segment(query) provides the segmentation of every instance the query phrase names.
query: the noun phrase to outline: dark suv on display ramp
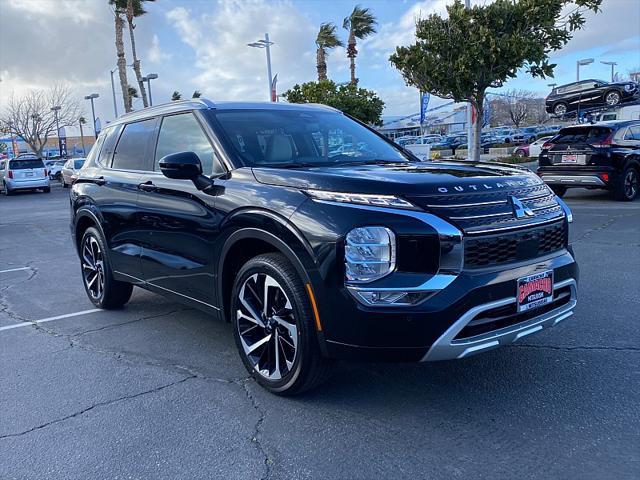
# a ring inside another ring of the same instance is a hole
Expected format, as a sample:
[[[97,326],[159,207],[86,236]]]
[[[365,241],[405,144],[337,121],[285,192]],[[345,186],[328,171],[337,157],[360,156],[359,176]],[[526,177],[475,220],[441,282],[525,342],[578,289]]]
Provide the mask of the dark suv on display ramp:
[[[232,323],[238,350],[247,369],[260,384],[275,393],[292,394],[312,388],[326,378],[334,358],[417,362],[461,358],[518,340],[570,317],[576,304],[578,270],[567,236],[572,213],[539,178],[527,170],[495,164],[460,162],[421,162],[367,126],[334,109],[318,105],[223,103],[195,100],[156,106],[123,116],[103,129],[71,189],[72,235],[78,251],[85,288],[92,302],[103,309],[123,306],[135,285],[173,298]]]

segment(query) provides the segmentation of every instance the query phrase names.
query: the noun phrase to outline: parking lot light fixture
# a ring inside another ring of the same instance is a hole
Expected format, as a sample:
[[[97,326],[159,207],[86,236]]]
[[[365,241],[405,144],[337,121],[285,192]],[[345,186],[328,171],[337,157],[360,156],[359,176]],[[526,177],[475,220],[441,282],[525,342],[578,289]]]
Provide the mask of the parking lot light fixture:
[[[273,101],[272,96],[272,71],[271,67],[270,46],[275,43],[270,41],[268,33],[265,33],[264,39],[259,40],[255,42],[249,43],[247,45],[254,48],[264,48],[266,52],[267,67],[268,81],[268,97],[269,101]]]
[[[550,83],[548,84],[547,85],[547,86],[553,89],[556,85],[557,87],[557,83]]]
[[[91,93],[93,94],[87,95],[84,97],[86,100],[90,100],[91,104],[92,114],[93,125],[94,135],[96,139],[98,135],[96,131],[96,123],[95,114],[94,103],[94,99],[99,98],[99,94],[95,93]]]
[[[589,58],[587,59],[582,59],[577,61],[576,64],[576,81],[580,81],[580,66],[584,66],[590,64],[594,62],[594,58]]]
[[[152,101],[151,88],[151,80],[153,79],[157,79],[158,75],[155,73],[151,73],[144,76],[142,80],[147,82],[147,87],[149,99],[149,105],[151,106],[153,105]]]
[[[617,62],[609,61],[602,61],[599,63],[606,65],[610,65],[611,69],[611,82],[614,82],[615,75],[614,71],[615,67],[617,64]]]
[[[54,116],[56,125],[56,134],[58,139],[59,149],[59,154],[61,158],[62,156],[62,145],[60,141],[60,131],[58,113],[61,109],[61,106],[53,106],[50,110],[54,112]]]

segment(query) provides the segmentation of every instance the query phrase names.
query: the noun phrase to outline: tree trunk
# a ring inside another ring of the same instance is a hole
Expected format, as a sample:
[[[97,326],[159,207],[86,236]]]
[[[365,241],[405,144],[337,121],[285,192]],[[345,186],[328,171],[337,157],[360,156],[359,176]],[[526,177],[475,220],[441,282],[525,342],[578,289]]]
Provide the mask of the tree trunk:
[[[324,81],[328,79],[327,74],[327,68],[325,51],[323,47],[318,47],[317,52],[317,67],[318,81]]]
[[[477,96],[473,104],[476,110],[475,122],[473,122],[471,131],[472,135],[471,152],[468,152],[468,159],[475,162],[480,162],[481,146],[482,121],[484,113],[484,94],[482,93]]]
[[[355,59],[357,55],[356,43],[356,39],[353,31],[350,31],[347,50],[347,56],[350,60],[350,70],[351,82],[350,80],[351,85],[357,85],[358,81],[355,75]]]
[[[118,69],[125,112],[131,112],[129,98],[128,83],[127,79],[125,54],[123,40],[123,25],[124,21],[116,9],[115,16],[115,42],[117,54],[117,65]]]
[[[135,26],[133,22],[134,18],[133,0],[127,0],[127,9],[126,16],[129,28],[130,38],[133,60],[133,66],[144,108],[148,107],[148,104],[146,92],[142,78],[140,66],[140,61],[137,57],[135,39],[134,30]]]

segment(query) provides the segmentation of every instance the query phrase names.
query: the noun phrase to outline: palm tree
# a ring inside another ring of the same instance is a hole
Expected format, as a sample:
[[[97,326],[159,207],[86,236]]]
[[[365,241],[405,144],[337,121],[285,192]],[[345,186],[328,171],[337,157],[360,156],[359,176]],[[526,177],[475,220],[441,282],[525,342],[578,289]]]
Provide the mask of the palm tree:
[[[129,111],[133,110],[133,99],[135,98],[139,98],[138,92],[136,88],[130,85],[128,86],[129,104]]]
[[[343,42],[337,37],[336,32],[337,27],[332,23],[322,23],[319,30],[316,40],[317,52],[317,65],[318,81],[327,80],[327,65],[326,63],[327,49],[331,49],[339,46],[343,46]]]
[[[376,32],[377,21],[370,9],[361,7],[360,5],[356,5],[353,11],[349,16],[344,18],[343,23],[343,28],[349,31],[348,45],[347,50],[347,56],[350,60],[351,82],[352,85],[357,85],[358,81],[355,75],[355,59],[357,55],[356,43],[356,39],[363,39]]]
[[[178,91],[174,91],[171,98],[172,101],[176,101],[181,100],[182,96],[181,95]]]
[[[199,98],[203,95],[202,94],[199,90],[195,90],[192,95],[192,98]]]
[[[124,21],[122,16],[124,12],[124,8],[123,0],[108,0],[109,5],[113,7],[115,26],[115,43],[117,55],[117,64],[122,95],[123,97],[123,104],[126,112],[130,112],[130,102],[128,92],[128,84],[126,70],[126,64],[123,37],[123,33]]]
[[[148,101],[140,66],[140,61],[137,57],[134,30],[136,26],[134,23],[134,18],[145,14],[146,12],[143,7],[143,2],[150,2],[156,0],[119,0],[119,3],[126,2],[126,14],[129,30],[132,54],[133,58],[133,67],[143,103],[144,108],[148,106]]]

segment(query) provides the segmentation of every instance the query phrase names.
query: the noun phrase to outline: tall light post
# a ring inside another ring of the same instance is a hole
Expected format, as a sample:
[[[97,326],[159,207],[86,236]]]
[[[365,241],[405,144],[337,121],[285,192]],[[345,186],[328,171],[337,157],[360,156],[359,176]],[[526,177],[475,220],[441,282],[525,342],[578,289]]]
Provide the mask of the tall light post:
[[[60,137],[60,133],[59,122],[58,113],[61,109],[61,106],[53,106],[50,110],[54,112],[54,116],[56,125],[56,135],[58,140],[59,146],[59,156],[62,157],[62,145]]]
[[[576,81],[580,81],[580,66],[584,66],[590,64],[594,62],[594,58],[589,58],[587,59],[582,59],[577,61],[576,64]]]
[[[547,86],[553,89],[556,85],[557,87],[557,83],[550,83],[548,84],[547,85]]]
[[[83,156],[86,156],[85,144],[84,139],[83,128],[83,124],[87,122],[86,121],[84,117],[80,116],[78,120],[80,129],[81,137],[81,141],[83,152]]]
[[[147,86],[149,102],[149,106],[153,105],[152,101],[151,88],[151,82],[149,82],[153,79],[157,79],[158,75],[154,73],[151,73],[142,78],[143,82],[147,81]]]
[[[601,61],[600,64],[610,65],[611,69],[611,82],[614,82],[614,76],[615,76],[614,72],[614,68],[617,64],[617,62],[609,61]]]
[[[116,99],[115,87],[114,78],[113,74],[117,71],[117,67],[116,69],[110,70],[111,81],[112,93],[114,112],[115,117],[117,120],[118,115]]]
[[[96,139],[98,135],[96,131],[96,123],[95,114],[94,103],[94,99],[99,98],[99,94],[95,93],[91,93],[93,94],[87,95],[84,97],[86,100],[90,100],[91,104],[92,114],[93,123],[94,135]]]
[[[251,47],[258,48],[264,48],[266,51],[267,68],[268,78],[268,95],[269,101],[273,101],[272,94],[272,71],[271,67],[270,46],[274,44],[274,43],[270,41],[268,33],[265,33],[265,38],[251,43],[246,44]]]

